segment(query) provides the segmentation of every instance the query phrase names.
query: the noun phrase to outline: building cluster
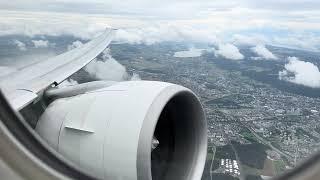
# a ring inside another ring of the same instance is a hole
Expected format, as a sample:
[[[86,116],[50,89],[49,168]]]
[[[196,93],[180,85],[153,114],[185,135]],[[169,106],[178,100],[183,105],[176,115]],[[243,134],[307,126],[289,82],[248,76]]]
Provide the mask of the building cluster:
[[[226,159],[221,159],[220,161],[220,165],[223,169],[225,173],[230,174],[234,176],[239,176],[240,174],[240,172],[238,164],[236,160]]]

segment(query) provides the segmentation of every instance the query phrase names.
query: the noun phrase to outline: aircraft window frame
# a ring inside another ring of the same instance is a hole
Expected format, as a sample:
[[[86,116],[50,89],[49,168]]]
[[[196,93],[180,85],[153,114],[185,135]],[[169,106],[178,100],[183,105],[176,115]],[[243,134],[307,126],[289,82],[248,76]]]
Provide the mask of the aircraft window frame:
[[[30,160],[36,163],[41,162],[48,166],[44,167],[41,167],[41,164],[36,164],[40,166],[39,171],[46,171],[45,173],[49,173],[56,172],[61,174],[58,174],[66,177],[64,178],[93,180],[97,179],[86,174],[77,168],[69,162],[63,158],[55,152],[41,140],[41,139],[23,119],[11,106],[8,102],[3,93],[0,90],[0,135],[6,136],[5,135],[14,137],[28,152],[22,155],[27,155]],[[7,153],[2,150],[0,153],[0,158]],[[29,162],[24,162],[21,166],[27,165]],[[27,174],[33,176],[31,171]],[[52,168],[52,169],[47,170],[46,167]],[[57,176],[51,173],[52,177]],[[30,157],[30,152],[34,156]],[[17,144],[15,148],[19,148]],[[13,154],[18,156],[20,154]],[[6,133],[5,130],[9,130]],[[36,171],[32,173],[37,173]]]

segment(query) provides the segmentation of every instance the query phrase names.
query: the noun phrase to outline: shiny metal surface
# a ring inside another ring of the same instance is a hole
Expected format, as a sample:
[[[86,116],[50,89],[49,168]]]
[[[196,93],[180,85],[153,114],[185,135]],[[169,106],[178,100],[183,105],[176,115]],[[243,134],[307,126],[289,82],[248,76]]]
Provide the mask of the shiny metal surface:
[[[50,105],[41,117],[37,125],[36,130],[53,148],[70,160],[78,165],[87,173],[100,179],[126,179],[130,180],[143,179],[152,179],[152,167],[157,165],[152,158],[151,150],[156,138],[159,142],[158,147],[154,148],[154,153],[163,152],[169,141],[174,141],[168,153],[173,155],[171,160],[166,163],[166,170],[162,169],[160,173],[164,175],[162,179],[200,179],[204,166],[207,146],[206,123],[201,105],[196,96],[187,88],[169,83],[150,81],[132,81],[128,82],[120,82],[108,87],[88,92],[83,94],[68,98],[57,99]],[[156,127],[159,122],[167,122],[175,126],[166,126],[176,132],[163,137],[160,132],[167,133],[166,129]],[[162,160],[169,160],[166,156]],[[166,121],[166,116],[171,117]]]

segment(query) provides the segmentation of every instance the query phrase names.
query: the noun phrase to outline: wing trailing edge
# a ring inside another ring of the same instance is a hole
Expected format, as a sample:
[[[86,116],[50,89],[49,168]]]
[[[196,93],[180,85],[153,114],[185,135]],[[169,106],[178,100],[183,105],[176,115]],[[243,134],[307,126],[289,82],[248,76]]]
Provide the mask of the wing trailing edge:
[[[32,102],[45,90],[49,88],[53,85],[57,85],[85,66],[107,48],[111,41],[114,33],[115,29],[107,28],[102,34],[80,47],[46,60],[41,61],[31,66],[23,68],[16,72],[12,73],[7,76],[3,77],[0,81],[0,85],[1,89],[4,93],[15,110],[19,110]]]

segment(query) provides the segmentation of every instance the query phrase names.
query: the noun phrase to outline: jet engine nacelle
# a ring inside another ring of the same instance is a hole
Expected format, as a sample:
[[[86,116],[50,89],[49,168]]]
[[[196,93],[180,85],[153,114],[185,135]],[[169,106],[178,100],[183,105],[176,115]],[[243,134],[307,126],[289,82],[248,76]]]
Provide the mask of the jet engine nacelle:
[[[163,180],[167,179],[182,180],[201,179],[206,157],[207,143],[207,126],[202,107],[197,97],[188,89],[181,86],[163,82],[145,81],[130,81],[117,83],[108,87],[98,89],[67,98],[56,99],[47,108],[37,123],[36,130],[54,149],[76,164],[86,172],[100,179],[126,179],[130,180],[143,179]]]

